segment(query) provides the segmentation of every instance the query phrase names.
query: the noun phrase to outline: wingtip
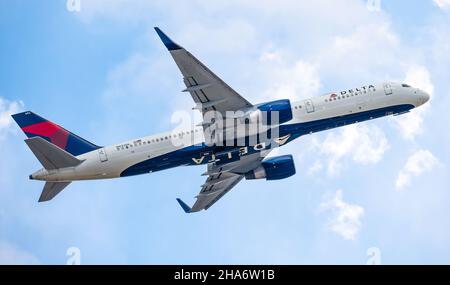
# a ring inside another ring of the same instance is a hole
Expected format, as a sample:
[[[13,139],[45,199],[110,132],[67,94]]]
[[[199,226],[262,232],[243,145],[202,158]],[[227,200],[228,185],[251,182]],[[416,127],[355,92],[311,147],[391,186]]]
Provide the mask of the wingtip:
[[[180,205],[186,214],[187,213],[191,213],[191,208],[179,198],[176,199],[177,201]]]
[[[173,41],[158,27],[154,27],[155,30],[158,35],[163,43],[169,51],[181,49],[181,46],[180,46]]]

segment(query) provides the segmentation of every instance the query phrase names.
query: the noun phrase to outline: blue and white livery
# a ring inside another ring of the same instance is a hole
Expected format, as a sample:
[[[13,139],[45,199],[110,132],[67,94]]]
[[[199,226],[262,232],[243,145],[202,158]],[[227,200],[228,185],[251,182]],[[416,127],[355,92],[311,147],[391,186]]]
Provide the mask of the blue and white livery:
[[[400,115],[426,103],[429,99],[429,94],[405,84],[390,82],[379,84],[372,84],[295,102],[288,100],[280,100],[258,104],[252,104],[229,86],[184,48],[174,42],[158,28],[154,28],[182,73],[186,87],[183,91],[191,95],[197,109],[202,112],[204,120],[196,128],[164,133],[136,139],[108,146],[98,146],[43,118],[30,111],[17,114],[12,116],[27,136],[26,143],[44,167],[30,175],[30,179],[47,181],[38,202],[51,200],[73,181],[114,178],[155,172],[179,166],[194,165],[204,165],[206,180],[192,207],[177,199],[184,211],[190,213],[208,209],[243,179],[258,179],[275,180],[287,178],[295,174],[294,162],[291,155],[266,158],[267,154],[274,148],[288,143],[304,135],[390,115]],[[222,128],[216,127],[219,122]],[[246,131],[240,133],[239,128]],[[260,127],[252,128],[255,124]]]

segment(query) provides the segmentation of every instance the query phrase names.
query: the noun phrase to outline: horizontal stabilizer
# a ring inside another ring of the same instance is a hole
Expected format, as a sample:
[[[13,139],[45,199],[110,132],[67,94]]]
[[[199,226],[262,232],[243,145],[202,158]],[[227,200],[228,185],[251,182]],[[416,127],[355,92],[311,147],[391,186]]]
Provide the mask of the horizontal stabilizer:
[[[48,201],[52,199],[71,183],[72,182],[46,182],[46,183],[39,199],[39,202],[43,202]]]
[[[40,137],[35,137],[24,140],[28,146],[46,170],[50,170],[68,167],[73,167],[78,165],[83,161],[78,159],[69,153],[64,150]]]

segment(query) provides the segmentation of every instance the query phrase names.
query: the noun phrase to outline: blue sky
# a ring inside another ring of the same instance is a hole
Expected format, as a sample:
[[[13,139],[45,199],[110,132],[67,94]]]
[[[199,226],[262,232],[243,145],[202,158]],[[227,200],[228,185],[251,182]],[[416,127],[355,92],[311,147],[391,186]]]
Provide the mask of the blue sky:
[[[194,264],[225,263],[262,264],[365,264],[369,260],[368,249],[377,247],[382,264],[431,264],[450,263],[449,180],[447,165],[450,161],[448,146],[450,51],[450,3],[444,0],[400,1],[381,1],[380,10],[367,9],[366,1],[350,0],[322,1],[170,1],[81,0],[81,11],[68,11],[65,1],[0,1],[0,263],[66,264],[69,247],[79,247],[82,264]],[[43,185],[26,177],[41,166],[23,142],[24,136],[9,118],[9,114],[23,110],[32,110],[95,143],[103,145],[169,130],[177,126],[170,121],[175,111],[189,111],[193,105],[190,97],[180,91],[184,87],[178,69],[154,32],[153,26],[158,26],[199,58],[241,94],[254,103],[281,98],[300,99],[386,80],[404,81],[432,93],[431,103],[401,118],[387,118],[301,138],[279,150],[279,154],[294,154],[298,174],[278,182],[244,181],[207,212],[185,215],[174,199],[179,196],[191,204],[203,181],[203,167],[178,168],[154,174],[107,181],[74,182],[51,203],[37,204]]]

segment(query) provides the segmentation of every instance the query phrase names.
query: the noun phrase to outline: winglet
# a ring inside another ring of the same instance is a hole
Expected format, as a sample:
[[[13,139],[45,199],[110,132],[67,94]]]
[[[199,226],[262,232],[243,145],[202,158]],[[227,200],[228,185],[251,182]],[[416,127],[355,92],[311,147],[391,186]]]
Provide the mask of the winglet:
[[[178,198],[176,199],[185,212],[186,213],[191,213],[191,208],[180,199]]]
[[[169,51],[181,49],[183,48],[177,44],[170,39],[162,30],[157,27],[154,27],[155,30],[162,41]]]

